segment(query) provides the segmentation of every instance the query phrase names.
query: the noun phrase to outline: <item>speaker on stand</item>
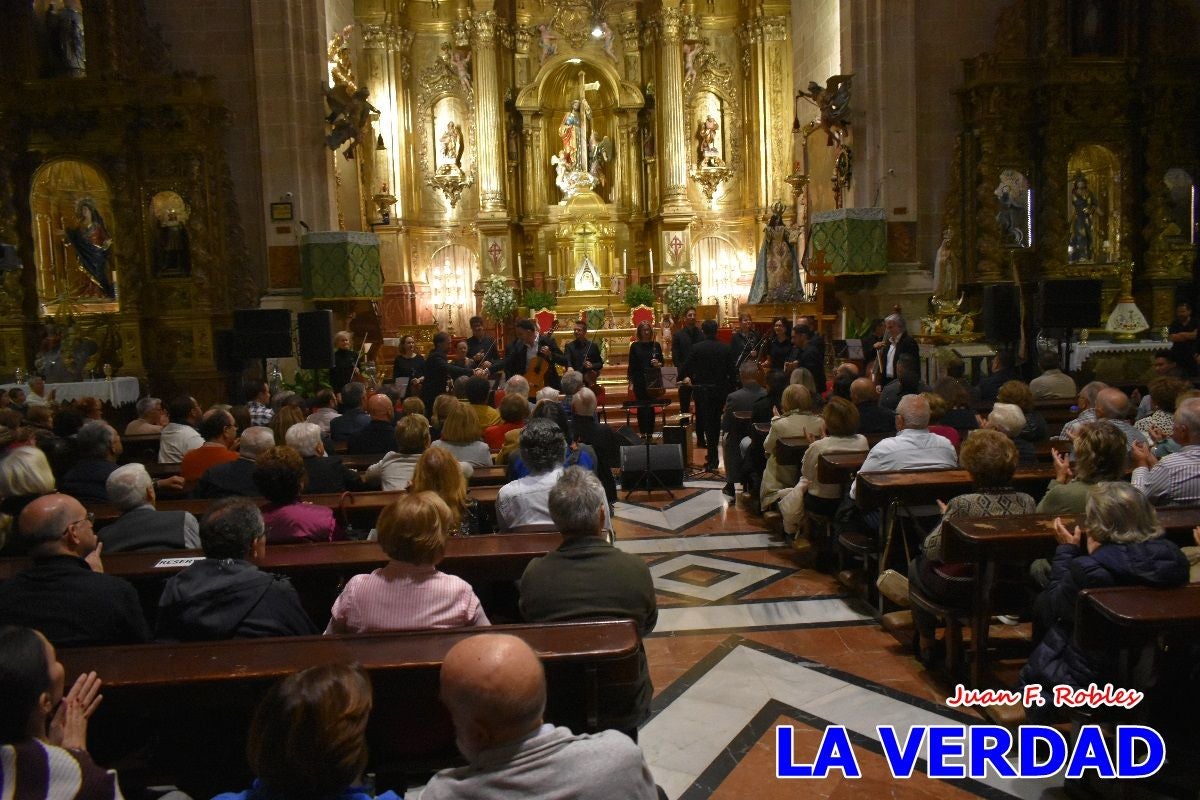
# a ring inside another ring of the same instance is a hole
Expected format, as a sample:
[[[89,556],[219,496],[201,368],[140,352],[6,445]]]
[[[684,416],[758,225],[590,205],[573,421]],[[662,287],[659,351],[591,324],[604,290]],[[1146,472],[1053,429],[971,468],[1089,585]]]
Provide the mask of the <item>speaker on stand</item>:
[[[625,446],[621,448],[621,488],[627,492],[626,499],[637,489],[641,488],[648,492],[652,490],[651,482],[668,491],[672,488],[683,488],[684,475],[681,447],[674,444],[650,445],[648,439],[646,444],[639,446]]]
[[[297,313],[298,341],[298,352],[301,366],[305,369],[330,369],[334,366],[333,329],[333,312],[327,309],[320,309],[311,311]]]

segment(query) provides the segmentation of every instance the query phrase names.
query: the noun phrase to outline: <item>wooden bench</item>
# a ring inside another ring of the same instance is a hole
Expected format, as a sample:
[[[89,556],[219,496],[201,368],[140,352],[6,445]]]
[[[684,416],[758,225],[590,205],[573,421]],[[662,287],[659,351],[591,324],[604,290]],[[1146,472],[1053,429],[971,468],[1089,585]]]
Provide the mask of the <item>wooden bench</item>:
[[[548,692],[546,720],[582,733],[601,730],[614,697],[624,697],[638,678],[640,641],[633,621],[619,620],[508,626],[400,633],[83,648],[60,653],[69,685],[79,673],[93,669],[102,677],[104,700],[90,724],[90,749],[97,762],[118,769],[126,797],[147,785],[174,784],[195,797],[211,797],[215,792],[248,788],[251,778],[244,758],[247,729],[255,706],[270,684],[303,668],[326,663],[358,663],[370,675],[374,691],[374,707],[367,733],[371,759],[369,770],[377,773],[378,788],[404,789],[405,775],[424,776],[439,768],[460,762],[448,714],[438,699],[438,671],[451,646],[482,631],[511,633],[525,640],[538,653],[546,669]]]
[[[156,464],[158,459],[160,440],[160,434],[145,434],[141,435],[121,435],[122,453],[118,460],[119,464],[132,463]]]

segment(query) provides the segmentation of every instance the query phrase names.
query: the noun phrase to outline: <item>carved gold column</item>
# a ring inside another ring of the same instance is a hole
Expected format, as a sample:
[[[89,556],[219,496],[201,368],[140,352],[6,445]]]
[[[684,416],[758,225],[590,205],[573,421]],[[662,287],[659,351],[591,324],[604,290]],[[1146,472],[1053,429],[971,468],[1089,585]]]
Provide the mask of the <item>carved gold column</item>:
[[[656,107],[659,119],[658,151],[663,215],[692,213],[686,193],[687,157],[685,147],[685,126],[682,85],[681,31],[684,15],[678,7],[663,6],[660,18],[659,62]]]
[[[747,89],[746,107],[747,131],[747,174],[757,208],[766,209],[776,200],[791,196],[785,180],[790,171],[790,140],[788,128],[793,112],[791,53],[788,41],[787,6],[756,6],[752,7],[753,18],[743,23],[739,30],[743,52],[743,60]],[[772,16],[769,11],[784,11]]]
[[[488,8],[484,10],[477,10],[473,16],[472,56],[476,113],[477,159],[479,178],[481,216],[494,217],[507,217],[504,185],[504,121],[497,75],[499,71],[496,44],[500,21],[495,11]]]
[[[548,205],[547,180],[542,173],[547,173],[543,133],[544,119],[542,114],[526,110],[523,114],[523,171],[526,196],[526,215],[532,219],[542,219],[544,210]]]

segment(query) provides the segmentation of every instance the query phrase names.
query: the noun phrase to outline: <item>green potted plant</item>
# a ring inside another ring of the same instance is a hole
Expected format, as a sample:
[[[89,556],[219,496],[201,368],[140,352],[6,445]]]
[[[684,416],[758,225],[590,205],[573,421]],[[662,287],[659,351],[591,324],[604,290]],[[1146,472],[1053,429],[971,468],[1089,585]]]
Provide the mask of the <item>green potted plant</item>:
[[[552,309],[556,306],[557,298],[553,292],[535,289],[527,289],[524,294],[524,304],[532,314],[542,308]]]
[[[625,301],[628,307],[632,309],[637,306],[642,305],[653,307],[655,298],[653,289],[651,286],[643,284],[632,284],[627,287],[625,295]]]
[[[692,308],[699,304],[700,298],[699,288],[692,273],[688,272],[677,273],[664,290],[664,304],[671,317],[677,320],[681,319],[688,308]]]

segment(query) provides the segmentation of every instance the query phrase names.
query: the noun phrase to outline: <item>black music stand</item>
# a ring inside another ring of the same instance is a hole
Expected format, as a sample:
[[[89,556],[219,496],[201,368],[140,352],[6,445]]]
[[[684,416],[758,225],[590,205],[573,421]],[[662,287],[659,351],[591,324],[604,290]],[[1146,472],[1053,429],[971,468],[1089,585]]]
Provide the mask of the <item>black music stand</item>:
[[[652,435],[643,437],[644,455],[644,468],[642,474],[634,484],[627,490],[625,499],[628,500],[634,492],[640,489],[649,493],[655,491],[650,482],[656,483],[673,501],[674,495],[658,475],[651,470],[650,461],[650,451],[652,440]],[[651,408],[649,409],[661,408],[665,421],[666,409],[669,405],[669,401],[664,398],[644,401],[625,401],[624,407],[628,416],[631,409]]]

